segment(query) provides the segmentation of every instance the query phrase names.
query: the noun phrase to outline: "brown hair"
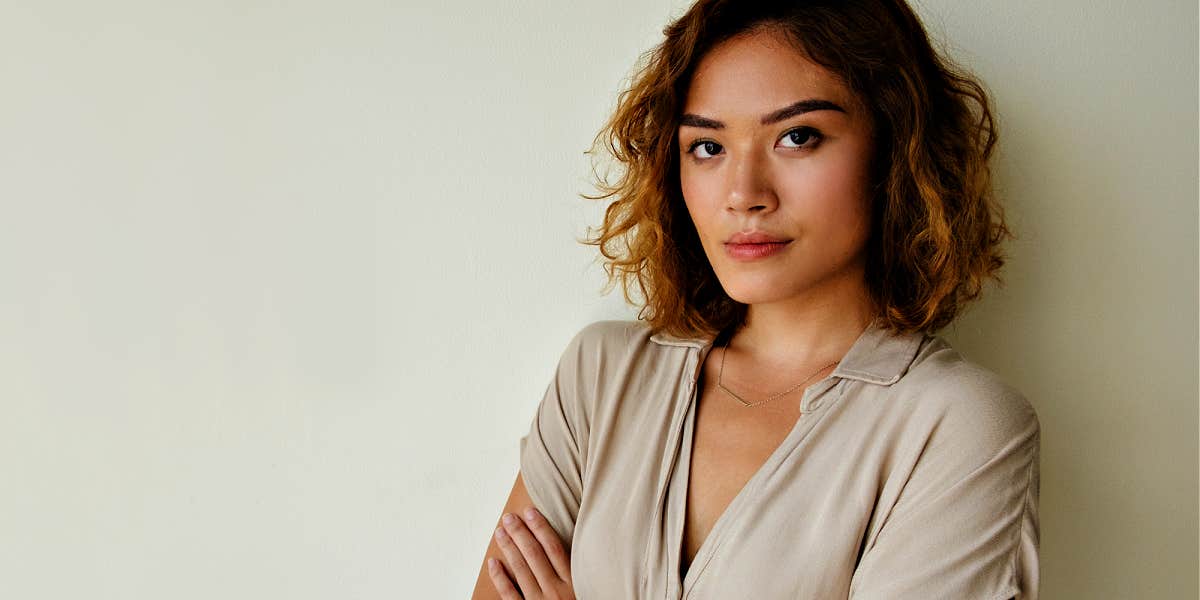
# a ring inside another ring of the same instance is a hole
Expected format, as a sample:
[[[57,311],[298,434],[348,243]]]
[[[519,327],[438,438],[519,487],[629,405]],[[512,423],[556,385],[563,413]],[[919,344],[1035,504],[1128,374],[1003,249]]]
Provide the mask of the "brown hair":
[[[583,195],[593,201],[613,197],[594,236],[580,241],[600,248],[608,278],[607,291],[620,281],[626,301],[635,304],[635,290],[645,300],[639,316],[655,330],[686,337],[720,332],[742,320],[747,307],[726,295],[705,255],[683,200],[679,178],[677,129],[691,75],[704,53],[721,41],[763,27],[777,27],[810,59],[841,79],[871,112],[877,138],[874,175],[873,227],[868,244],[866,283],[884,326],[894,331],[935,331],[952,321],[966,303],[978,297],[986,277],[1002,283],[997,272],[1006,259],[998,247],[1005,237],[1013,237],[992,194],[988,161],[996,141],[994,121],[983,85],[933,49],[921,22],[903,0],[700,0],[664,29],[665,40],[643,55],[630,86],[619,95],[616,110],[594,140],[593,149],[602,142],[621,171],[615,183],[597,173],[598,196]]]

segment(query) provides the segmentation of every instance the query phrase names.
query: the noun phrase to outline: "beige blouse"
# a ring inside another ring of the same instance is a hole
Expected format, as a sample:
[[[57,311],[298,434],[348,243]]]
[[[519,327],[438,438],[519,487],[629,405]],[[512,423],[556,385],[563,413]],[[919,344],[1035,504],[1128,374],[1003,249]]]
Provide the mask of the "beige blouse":
[[[894,600],[1038,598],[1038,511],[1040,430],[1037,414],[1022,394],[982,367],[966,360],[938,335],[894,335],[873,324],[863,332],[831,375],[805,389],[798,423],[718,518],[681,581],[679,567],[698,378],[712,339],[681,339],[653,332],[641,321],[600,321],[584,327],[567,346],[526,435],[520,439],[520,467],[527,491],[570,549],[574,589],[581,600],[640,599],[725,600],[747,598]]]

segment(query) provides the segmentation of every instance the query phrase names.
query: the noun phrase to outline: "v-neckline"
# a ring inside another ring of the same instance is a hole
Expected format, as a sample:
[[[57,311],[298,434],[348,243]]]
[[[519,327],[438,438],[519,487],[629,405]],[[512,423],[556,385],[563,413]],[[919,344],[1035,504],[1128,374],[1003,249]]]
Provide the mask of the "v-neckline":
[[[796,438],[808,423],[811,410],[798,416],[788,433],[731,500],[716,520],[690,562],[686,573],[681,573],[683,549],[683,535],[686,523],[687,496],[691,473],[691,463],[699,396],[703,386],[701,378],[702,370],[697,370],[697,376],[682,423],[676,460],[669,484],[668,500],[670,504],[665,514],[675,515],[673,526],[666,529],[671,533],[669,556],[673,573],[669,576],[679,591],[678,598],[685,599],[695,585],[698,578],[719,547],[727,532],[756,493],[767,473],[771,472],[796,443]],[[808,395],[827,390],[833,377],[829,375],[805,388],[801,406],[808,404]],[[700,354],[706,357],[707,351]]]

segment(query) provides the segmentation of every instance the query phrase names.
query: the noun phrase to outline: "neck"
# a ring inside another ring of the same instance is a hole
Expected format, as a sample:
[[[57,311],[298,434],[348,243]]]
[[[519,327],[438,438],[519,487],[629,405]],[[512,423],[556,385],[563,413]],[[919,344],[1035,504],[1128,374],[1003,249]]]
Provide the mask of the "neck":
[[[858,282],[844,282],[775,302],[751,304],[748,308],[745,322],[732,336],[729,345],[741,352],[766,358],[784,359],[788,362],[828,361],[841,358],[877,314],[865,286]]]

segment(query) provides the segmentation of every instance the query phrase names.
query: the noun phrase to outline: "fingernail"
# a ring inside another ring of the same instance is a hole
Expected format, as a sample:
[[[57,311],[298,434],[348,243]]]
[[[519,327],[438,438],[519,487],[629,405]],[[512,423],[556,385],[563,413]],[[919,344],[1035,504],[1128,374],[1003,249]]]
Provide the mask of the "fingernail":
[[[510,513],[505,513],[502,518],[502,521],[506,524],[512,524],[516,522],[516,517]]]
[[[495,532],[495,536],[497,540],[503,540],[507,538],[507,534],[503,527],[498,527]]]
[[[536,512],[534,508],[531,507],[526,509],[524,515],[527,520],[531,521],[536,517]]]

